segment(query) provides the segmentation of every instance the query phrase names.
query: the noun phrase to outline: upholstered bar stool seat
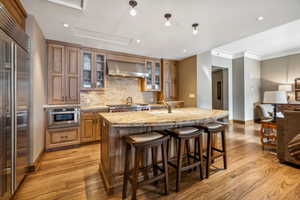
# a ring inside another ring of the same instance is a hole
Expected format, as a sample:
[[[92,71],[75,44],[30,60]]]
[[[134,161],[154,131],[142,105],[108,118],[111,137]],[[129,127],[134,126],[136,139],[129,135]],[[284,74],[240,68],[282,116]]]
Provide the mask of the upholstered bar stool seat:
[[[132,143],[142,143],[152,141],[163,137],[165,136],[160,133],[156,132],[150,132],[152,133],[148,133],[136,135],[128,136],[129,139],[132,140]]]
[[[132,186],[132,199],[135,200],[136,198],[136,192],[139,187],[145,185],[153,183],[157,183],[157,181],[163,179],[164,181],[164,185],[165,193],[168,194],[168,176],[167,153],[167,142],[170,137],[166,135],[156,132],[152,132],[148,133],[142,133],[140,134],[127,136],[124,138],[126,143],[125,164],[123,186],[123,193],[122,198],[125,199],[127,198],[127,185],[129,180]],[[148,165],[148,160],[143,156],[151,149],[152,155],[152,161],[151,165]],[[162,147],[161,148],[162,167],[158,165],[157,155],[158,147]],[[133,147],[135,150],[133,169],[131,170],[129,169],[131,162],[130,164]],[[153,177],[149,178],[148,174],[148,170],[151,166],[153,169]],[[144,173],[143,180],[139,181],[141,177],[139,177],[139,171]]]
[[[171,167],[175,168],[177,177],[176,178],[176,191],[179,192],[180,190],[181,175],[183,171],[191,170],[194,169],[199,166],[200,175],[201,181],[203,178],[203,159],[202,154],[203,156],[202,150],[203,136],[202,138],[203,130],[198,128],[192,127],[182,127],[184,128],[179,128],[168,130],[166,132],[175,139],[176,143],[178,143],[177,148],[177,159],[176,163],[174,163],[170,160],[169,159],[168,163]],[[190,152],[190,139],[194,139],[195,140],[195,144],[194,155]],[[184,150],[185,146],[186,148],[186,152],[187,152],[186,156],[188,161],[187,165],[183,166]],[[169,149],[169,142],[168,140],[168,151]],[[197,151],[196,150],[196,146],[197,148],[198,146]]]
[[[179,134],[191,134],[199,131],[199,129],[192,127],[185,127],[181,128],[178,128],[170,130],[174,133]]]

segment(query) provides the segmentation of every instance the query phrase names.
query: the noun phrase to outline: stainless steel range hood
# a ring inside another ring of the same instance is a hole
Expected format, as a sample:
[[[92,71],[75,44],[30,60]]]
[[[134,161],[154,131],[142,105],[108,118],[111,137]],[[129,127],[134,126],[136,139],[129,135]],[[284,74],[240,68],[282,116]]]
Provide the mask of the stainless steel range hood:
[[[112,76],[127,77],[144,78],[148,76],[148,74],[143,63],[136,63],[126,62],[111,60],[107,60],[108,71],[108,75]]]

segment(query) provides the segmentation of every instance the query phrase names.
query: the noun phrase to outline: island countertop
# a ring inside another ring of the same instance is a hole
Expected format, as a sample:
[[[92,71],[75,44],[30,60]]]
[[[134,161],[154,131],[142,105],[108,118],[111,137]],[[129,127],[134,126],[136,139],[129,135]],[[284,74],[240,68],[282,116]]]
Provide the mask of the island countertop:
[[[162,125],[163,126],[167,124],[170,125],[178,125],[183,124],[188,122],[192,122],[196,123],[208,119],[214,119],[223,118],[228,116],[228,111],[218,110],[214,110],[195,108],[178,108],[172,110],[172,113],[168,113],[167,109],[149,111],[131,112],[106,113],[98,113],[110,126],[115,127],[137,127],[154,126],[158,126]]]

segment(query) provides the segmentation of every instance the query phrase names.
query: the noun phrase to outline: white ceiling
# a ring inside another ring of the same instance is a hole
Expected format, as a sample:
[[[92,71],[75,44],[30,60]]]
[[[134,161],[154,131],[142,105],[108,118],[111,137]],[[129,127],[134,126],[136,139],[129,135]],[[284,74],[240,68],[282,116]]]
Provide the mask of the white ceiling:
[[[300,19],[292,22],[276,27],[261,33],[256,34],[252,36],[244,38],[240,40],[215,48],[213,51],[220,53],[228,54],[234,57],[238,57],[242,52],[251,53],[249,54],[254,55],[258,58],[263,60],[272,58],[296,53],[300,53]]]
[[[138,15],[134,17],[130,16],[128,12],[129,8],[128,3],[129,0],[85,0],[84,10],[80,10],[51,3],[46,0],[22,0],[26,9],[30,14],[34,15],[42,29],[47,39],[51,39],[82,44],[88,46],[137,54],[156,57],[171,58],[181,58],[209,50],[228,43],[269,29],[295,20],[300,19],[300,0],[294,0],[187,0],[138,0]],[[173,26],[169,27],[164,27],[164,20],[163,15],[167,12],[171,12],[173,16],[172,19]],[[191,25],[196,22],[199,23],[199,35],[193,36]],[[264,16],[265,20],[261,21],[255,20],[260,16]],[[62,25],[67,22],[70,26],[67,30]],[[141,39],[140,45],[136,43],[136,39]]]

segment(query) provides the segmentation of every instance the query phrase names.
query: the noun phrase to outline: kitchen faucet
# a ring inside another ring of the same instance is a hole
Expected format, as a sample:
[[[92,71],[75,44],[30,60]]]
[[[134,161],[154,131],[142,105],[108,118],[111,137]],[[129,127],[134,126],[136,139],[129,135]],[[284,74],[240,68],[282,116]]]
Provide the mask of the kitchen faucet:
[[[133,98],[131,97],[127,97],[126,101],[127,105],[132,105],[133,103]]]
[[[172,106],[165,100],[163,102],[165,106],[166,104],[168,111],[168,113],[172,113]]]

